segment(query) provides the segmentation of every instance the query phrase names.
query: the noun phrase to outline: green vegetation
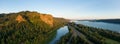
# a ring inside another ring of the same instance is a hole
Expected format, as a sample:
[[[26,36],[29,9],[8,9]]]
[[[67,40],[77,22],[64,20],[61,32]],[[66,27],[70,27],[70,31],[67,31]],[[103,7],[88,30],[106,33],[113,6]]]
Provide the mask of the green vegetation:
[[[114,32],[109,30],[103,30],[103,29],[99,29],[99,28],[88,27],[88,26],[85,26],[80,24],[70,23],[68,25],[70,32],[61,38],[61,40],[58,42],[58,44],[67,44],[68,42],[69,44],[119,44],[120,43],[120,33]],[[74,33],[76,34],[76,36],[74,36]],[[75,30],[77,30],[76,32]],[[85,36],[83,37],[83,35]],[[78,33],[78,36],[77,33]],[[75,31],[75,32],[74,31]],[[78,32],[79,32],[79,33]],[[71,38],[71,39],[70,39]],[[75,39],[75,40],[74,40]]]
[[[67,22],[68,21],[62,18],[55,18],[51,19],[54,21],[50,23],[53,23],[53,26],[51,26],[40,19],[40,15],[46,15],[48,14],[44,14],[35,12],[25,11],[21,11],[23,12],[16,13],[2,14],[0,16],[0,44],[39,44],[39,43],[43,44],[47,44],[50,42],[48,41],[52,39],[52,37],[54,37],[56,33],[56,29],[57,29],[66,24]],[[21,16],[19,17],[18,18],[19,21],[16,21],[16,17],[19,15]]]
[[[56,34],[56,30],[61,27],[65,25],[68,25],[69,30],[69,34],[68,32],[65,36],[61,37],[61,38],[60,42],[59,40],[57,44],[119,44],[120,42],[120,33],[115,32],[108,30],[101,29],[97,28],[90,27],[79,24],[72,23],[68,23],[68,20],[61,18],[52,17],[51,15],[47,14],[40,13],[27,11],[23,11],[18,13],[0,14],[0,44],[48,44],[53,38]]]

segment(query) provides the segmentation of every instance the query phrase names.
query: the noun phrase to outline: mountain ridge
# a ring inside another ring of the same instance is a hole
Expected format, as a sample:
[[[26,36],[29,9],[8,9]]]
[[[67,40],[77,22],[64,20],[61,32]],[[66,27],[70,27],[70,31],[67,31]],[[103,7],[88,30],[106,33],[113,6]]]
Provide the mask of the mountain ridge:
[[[33,23],[37,22],[42,21],[51,26],[53,26],[53,22],[54,22],[53,18],[55,18],[53,16],[49,14],[45,14],[34,12],[27,11],[24,11],[16,13],[12,13],[6,14],[1,16],[1,21],[2,20],[7,21],[14,21],[14,19],[19,23],[23,21],[28,21],[32,23]],[[5,17],[9,17],[7,18],[5,18]],[[4,17],[3,19],[2,17]]]
[[[34,43],[39,44],[39,43],[43,44],[47,43],[48,40],[55,35],[57,29],[63,26],[68,23],[68,20],[67,20],[63,18],[59,18],[53,17],[53,16],[49,14],[45,14],[36,12],[27,11],[23,11],[21,12],[15,13],[3,14],[1,15],[0,13],[0,44],[24,44],[29,43],[36,44]]]

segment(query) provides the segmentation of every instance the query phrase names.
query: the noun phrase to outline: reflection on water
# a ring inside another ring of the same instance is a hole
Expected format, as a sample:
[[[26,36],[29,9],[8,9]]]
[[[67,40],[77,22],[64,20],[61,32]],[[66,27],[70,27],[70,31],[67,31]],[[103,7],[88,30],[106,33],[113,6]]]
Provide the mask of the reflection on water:
[[[120,32],[120,25],[119,24],[115,24],[102,22],[96,22],[84,21],[78,21],[74,22],[77,24],[81,24],[86,25],[91,27],[95,27],[104,29],[108,29],[113,31]]]
[[[60,40],[61,37],[65,35],[65,34],[69,32],[68,27],[66,26],[62,27],[61,28],[57,30],[57,33],[55,37],[50,43],[50,44],[54,44],[59,40]]]

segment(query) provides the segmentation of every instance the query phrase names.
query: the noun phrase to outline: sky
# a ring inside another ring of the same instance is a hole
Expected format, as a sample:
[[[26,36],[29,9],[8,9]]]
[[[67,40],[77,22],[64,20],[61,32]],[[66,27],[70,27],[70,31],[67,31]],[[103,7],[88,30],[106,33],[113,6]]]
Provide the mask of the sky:
[[[6,13],[17,12],[29,10],[30,11],[36,11],[40,13],[44,13],[51,14],[56,17],[61,17],[69,19],[103,19],[120,18],[120,0],[0,0],[0,13]]]

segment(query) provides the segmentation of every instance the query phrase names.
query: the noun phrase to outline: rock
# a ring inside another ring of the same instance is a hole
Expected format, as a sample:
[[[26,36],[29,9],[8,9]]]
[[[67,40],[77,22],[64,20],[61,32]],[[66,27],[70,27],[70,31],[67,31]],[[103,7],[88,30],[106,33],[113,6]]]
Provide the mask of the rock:
[[[17,20],[19,24],[21,22],[24,21],[26,20],[20,15],[19,15],[16,17],[16,22]]]
[[[41,16],[40,14],[40,19],[44,22],[50,25],[51,26],[53,26],[53,19],[52,15],[46,14],[42,14]]]

